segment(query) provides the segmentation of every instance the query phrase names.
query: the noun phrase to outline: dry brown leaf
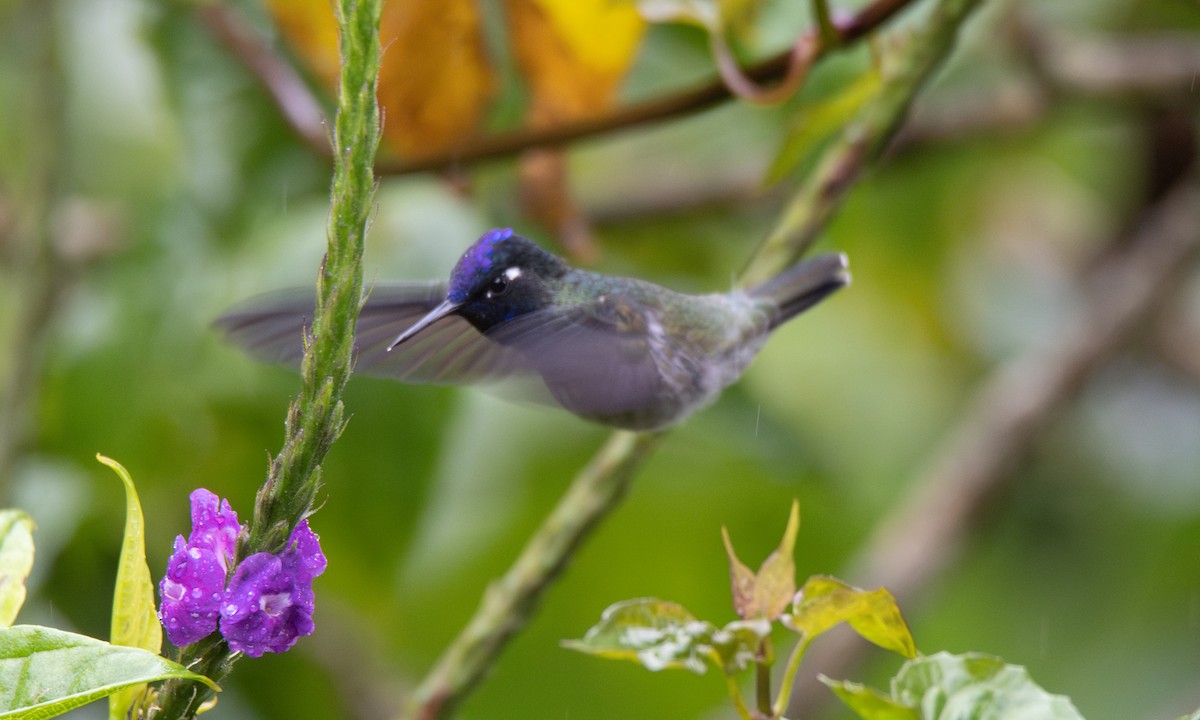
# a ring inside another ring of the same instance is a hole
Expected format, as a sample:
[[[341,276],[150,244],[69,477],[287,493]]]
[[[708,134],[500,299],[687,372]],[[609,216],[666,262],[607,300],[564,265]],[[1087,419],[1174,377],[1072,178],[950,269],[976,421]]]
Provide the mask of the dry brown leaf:
[[[621,81],[634,61],[646,25],[632,3],[608,0],[506,0],[510,42],[519,67],[529,83],[531,95],[531,120],[535,126],[584,117],[610,106]]]
[[[266,6],[281,34],[324,86],[330,89],[335,87],[339,73],[339,54],[336,24],[332,7],[327,0],[266,0]]]
[[[609,0],[506,0],[510,45],[530,90],[529,124],[537,128],[591,116],[609,108],[625,75],[633,63],[646,26],[632,3]],[[527,153],[520,162],[521,202],[524,215],[552,231],[575,262],[589,262],[597,253],[587,221],[570,194],[564,152],[558,148]]]
[[[381,18],[381,42],[384,49],[378,89],[379,100],[384,112],[383,134],[389,148],[407,159],[419,159],[452,149],[474,134],[493,92],[494,76],[484,45],[477,0],[443,0],[434,3],[417,0],[391,0],[384,5]],[[334,14],[328,0],[267,0],[270,12],[283,35],[330,91],[335,87],[339,63]]]
[[[379,83],[379,100],[385,111],[384,137],[396,152],[409,159],[427,157],[462,144],[475,133],[482,115],[493,94],[494,74],[485,50],[477,0],[442,0],[438,2],[424,2],[420,0],[391,0],[384,7],[381,23],[381,39],[385,49]]]

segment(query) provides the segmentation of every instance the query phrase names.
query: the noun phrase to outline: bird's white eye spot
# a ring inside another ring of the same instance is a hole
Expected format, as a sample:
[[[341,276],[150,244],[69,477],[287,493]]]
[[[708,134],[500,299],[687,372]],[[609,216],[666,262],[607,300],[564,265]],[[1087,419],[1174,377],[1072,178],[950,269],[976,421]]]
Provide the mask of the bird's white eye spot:
[[[489,284],[485,296],[490,299],[503,294],[509,289],[510,282],[520,277],[522,273],[521,269],[516,266],[506,268],[503,272],[492,279]]]
[[[489,299],[502,295],[507,292],[509,285],[509,279],[507,273],[495,276],[489,283],[485,296]]]

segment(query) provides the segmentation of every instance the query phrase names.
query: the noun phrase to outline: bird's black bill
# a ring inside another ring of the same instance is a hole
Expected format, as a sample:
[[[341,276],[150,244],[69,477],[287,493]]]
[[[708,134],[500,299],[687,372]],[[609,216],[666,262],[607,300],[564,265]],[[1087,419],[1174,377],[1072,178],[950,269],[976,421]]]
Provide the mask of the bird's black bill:
[[[389,352],[439,320],[452,314],[460,308],[461,304],[451,302],[448,298],[403,332],[386,348]]]
[[[479,383],[536,374],[523,354],[490,341],[460,315],[452,313],[428,326],[393,351],[387,351],[396,338],[437,309],[446,299],[447,288],[444,282],[379,284],[372,288],[359,315],[355,335],[355,372],[416,383],[453,384]],[[279,291],[251,299],[227,312],[214,323],[229,341],[263,362],[282,364],[299,370],[305,349],[304,337],[316,302],[312,287],[303,290]]]

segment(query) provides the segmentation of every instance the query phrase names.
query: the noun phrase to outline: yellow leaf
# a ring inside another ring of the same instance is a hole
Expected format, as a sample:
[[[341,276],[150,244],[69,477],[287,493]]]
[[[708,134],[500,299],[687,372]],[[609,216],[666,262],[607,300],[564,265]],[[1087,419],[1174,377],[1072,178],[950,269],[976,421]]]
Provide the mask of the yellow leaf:
[[[739,560],[732,545],[727,529],[722,526],[722,536],[729,562],[734,610],[738,616],[744,619],[758,615],[758,610],[755,600],[755,588],[757,579],[754,572]]]
[[[794,500],[791,509],[784,535],[777,549],[768,556],[757,573],[755,584],[755,603],[767,619],[773,620],[779,617],[791,602],[795,593],[795,575],[794,548],[799,526],[799,502]]]
[[[645,23],[632,3],[609,0],[506,0],[510,40],[518,65],[528,81],[531,93],[531,119],[535,125],[585,117],[610,106],[621,81],[633,63],[645,29]]]
[[[634,61],[646,24],[629,0],[506,0],[509,45],[529,88],[528,124],[537,128],[594,116],[612,105],[620,83]],[[570,194],[564,151],[553,149],[526,153],[521,160],[521,206],[526,216],[551,231],[575,258],[584,260],[595,253],[585,218]]]
[[[906,706],[885,693],[870,687],[848,681],[837,681],[820,674],[818,679],[833,690],[844,703],[860,717],[875,720],[921,720],[921,714],[916,709]]]
[[[306,62],[313,73],[328,89],[335,87],[339,73],[339,54],[337,28],[331,4],[328,0],[266,0],[267,8],[281,33],[298,54]]]
[[[793,501],[787,525],[779,546],[765,560],[757,573],[753,572],[738,559],[726,529],[722,527],[722,537],[729,560],[734,609],[742,619],[762,618],[773,620],[779,617],[792,601],[795,591],[794,547],[799,527],[799,507],[797,501]]]
[[[841,622],[846,622],[862,637],[879,646],[909,658],[915,657],[916,649],[909,630],[892,595],[884,587],[869,591],[853,587],[835,578],[827,576],[812,576],[797,595],[791,618],[785,619],[791,628],[802,633],[810,640]]]
[[[126,497],[126,521],[115,586],[110,640],[111,644],[143,649],[157,654],[161,651],[162,629],[157,616],[154,595],[154,585],[145,557],[145,531],[143,514],[133,481],[124,467],[110,458],[97,454],[97,460],[113,469],[124,483]],[[124,718],[147,686],[142,684],[129,687],[110,696],[110,719]]]
[[[754,28],[754,22],[757,18],[760,8],[763,3],[762,0],[719,0],[718,4],[723,25],[730,30],[733,35],[740,38],[747,39],[752,36]]]
[[[34,556],[34,546],[32,536],[34,525],[33,521],[27,513],[14,509],[0,510],[0,628],[8,628],[15,619],[26,597],[25,581],[32,569]]]
[[[434,3],[417,0],[389,0],[382,9],[380,39],[384,49],[377,93],[383,112],[383,135],[390,149],[411,160],[433,155],[461,144],[474,133],[493,90],[493,73],[485,51],[477,0],[443,0]],[[279,30],[330,92],[335,88],[339,67],[336,22],[329,0],[266,0]]]
[[[865,105],[877,95],[882,87],[882,77],[878,69],[871,67],[831,97],[799,109],[791,121],[782,145],[766,174],[766,184],[773,184],[782,180],[797,167],[813,155],[832,137],[846,127]]]
[[[383,135],[392,149],[406,158],[415,159],[435,154],[461,144],[475,132],[482,114],[492,95],[494,81],[491,67],[485,52],[477,0],[443,0],[436,2],[413,0],[392,0],[384,6],[381,22],[381,41],[384,48],[378,94],[384,113]]]

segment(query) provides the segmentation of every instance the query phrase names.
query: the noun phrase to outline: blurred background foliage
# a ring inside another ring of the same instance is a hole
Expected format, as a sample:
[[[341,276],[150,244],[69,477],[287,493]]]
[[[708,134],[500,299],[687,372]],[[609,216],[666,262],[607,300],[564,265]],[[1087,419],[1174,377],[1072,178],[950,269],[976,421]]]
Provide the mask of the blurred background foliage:
[[[558,640],[580,636],[612,601],[649,594],[672,599],[717,622],[733,619],[719,529],[724,524],[752,565],[776,544],[793,496],[802,506],[798,577],[829,571],[870,586],[845,570],[969,410],[973,391],[1007,360],[1056,341],[1080,318],[1079,278],[1134,222],[1176,164],[1192,161],[1200,106],[1200,8],[1194,0],[1016,0],[987,3],[882,163],[855,190],[819,245],[849,253],[855,285],[777,333],[741,383],[666,438],[623,506],[593,536],[462,712],[464,717],[595,718],[726,717],[730,712],[720,681],[602,661],[560,650]],[[201,485],[227,497],[247,518],[299,378],[284,369],[259,366],[220,342],[208,325],[228,305],[261,291],[311,283],[324,246],[329,164],[288,126],[260,83],[200,16],[212,7],[142,0],[0,1],[0,372],[0,501],[30,510],[38,525],[33,595],[21,618],[105,637],[124,506],[120,488],[93,455],[116,457],[135,476],[147,514],[150,567],[161,573],[174,535],[187,532],[187,492]],[[1200,704],[1200,278],[1193,266],[1157,313],[1054,414],[965,534],[949,565],[903,604],[922,652],[982,650],[1026,666],[1044,688],[1069,695],[1087,718],[1171,718]],[[318,584],[317,634],[286,655],[238,665],[216,710],[226,718],[380,717],[431,665],[606,433],[558,410],[512,405],[475,390],[417,387],[358,377],[345,398],[353,420],[325,464],[325,501],[314,521],[331,563]],[[541,166],[511,157],[382,179],[367,253],[366,280],[441,277],[481,231],[508,224],[603,271],[636,275],[692,292],[727,288],[826,138],[853,112],[854,96],[924,9],[920,3],[877,37],[820,63],[796,98],[771,109],[730,101],[711,110],[582,140]],[[437,84],[478,89],[460,133],[539,126],[684,88],[714,73],[704,33],[684,24],[628,28],[630,75],[606,97],[550,108],[527,79],[540,39],[511,31],[499,4],[482,3],[480,77],[461,80],[452,66],[425,66],[406,40],[386,48],[413,64],[395,82],[439,72]],[[747,61],[784,49],[809,22],[800,3],[764,2],[735,46]],[[317,39],[287,44],[263,4],[238,0],[229,6],[282,57],[309,57],[314,87],[330,72],[313,61]],[[900,662],[877,651],[858,679],[880,683]],[[401,163],[434,151],[435,139],[409,148],[386,137]],[[785,147],[790,159],[773,187],[762,181]],[[270,2],[285,28],[290,4]],[[471,2],[446,4],[444,23]],[[384,119],[395,130],[405,122],[397,109]]]

